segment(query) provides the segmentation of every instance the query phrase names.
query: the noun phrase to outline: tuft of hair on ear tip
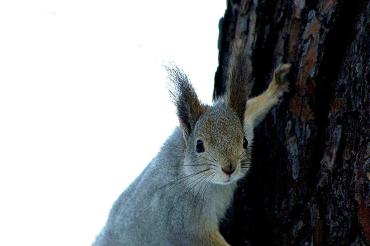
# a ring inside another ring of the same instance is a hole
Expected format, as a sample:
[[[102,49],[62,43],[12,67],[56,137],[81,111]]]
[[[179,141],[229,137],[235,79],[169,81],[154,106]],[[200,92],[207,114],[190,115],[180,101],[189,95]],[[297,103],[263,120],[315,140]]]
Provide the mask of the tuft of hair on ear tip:
[[[182,99],[187,93],[187,91],[193,91],[195,95],[195,90],[191,87],[190,81],[188,77],[181,68],[174,64],[170,64],[172,65],[164,65],[165,68],[167,72],[169,81],[168,86],[168,88],[171,98],[177,107],[177,105],[178,101]]]
[[[250,57],[250,55],[244,45],[234,42],[229,60],[228,74],[228,78],[226,84],[226,100],[230,108],[234,110],[243,122],[244,113],[246,108],[246,103],[250,92],[250,88],[252,75],[252,67]]]
[[[174,65],[166,65],[165,67],[167,71],[169,80],[171,81],[169,88],[170,95],[177,109],[177,114],[181,125],[185,133],[185,134],[189,134],[193,128],[196,122],[200,116],[204,111],[204,107],[199,100],[194,89],[191,84],[186,74],[178,66]]]

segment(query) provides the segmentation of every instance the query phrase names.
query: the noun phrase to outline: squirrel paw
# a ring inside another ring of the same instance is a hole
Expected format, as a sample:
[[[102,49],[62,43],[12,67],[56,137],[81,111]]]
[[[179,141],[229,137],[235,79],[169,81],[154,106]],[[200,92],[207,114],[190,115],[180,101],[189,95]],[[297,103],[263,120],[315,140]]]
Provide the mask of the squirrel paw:
[[[274,94],[280,97],[282,94],[289,91],[289,83],[287,79],[286,80],[286,76],[289,72],[291,67],[291,64],[287,64],[282,64],[278,66],[275,70],[273,75],[273,79],[269,87],[269,90]]]
[[[274,73],[274,77],[275,81],[279,84],[282,84],[288,81],[286,81],[286,76],[289,72],[291,67],[291,64],[282,64],[278,66],[279,67],[275,69]]]

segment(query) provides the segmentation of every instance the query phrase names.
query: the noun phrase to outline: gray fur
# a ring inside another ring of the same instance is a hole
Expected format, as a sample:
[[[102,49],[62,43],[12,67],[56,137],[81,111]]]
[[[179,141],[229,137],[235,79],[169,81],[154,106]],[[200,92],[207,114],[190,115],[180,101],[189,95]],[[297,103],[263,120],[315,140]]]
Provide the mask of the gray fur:
[[[107,223],[94,242],[93,246],[151,245],[228,245],[219,233],[219,222],[232,200],[237,181],[248,172],[250,165],[251,147],[243,149],[243,140],[246,136],[251,143],[253,135],[245,136],[244,129],[247,121],[239,117],[249,117],[241,113],[232,106],[239,104],[230,99],[230,94],[226,94],[226,98],[220,98],[211,106],[202,105],[198,100],[194,91],[186,77],[180,70],[176,69],[172,71],[175,88],[173,94],[177,106],[180,125],[167,140],[157,155],[140,175],[121,195],[111,209]],[[196,146],[200,139],[204,143],[205,152],[197,153]],[[231,167],[236,170],[230,175],[221,170],[225,167]],[[257,113],[251,111],[250,116]],[[249,121],[248,125],[256,125]]]
[[[185,155],[195,155],[189,147],[187,151],[181,128],[176,128],[174,132],[165,143],[159,153],[142,173],[127,189],[114,204],[109,216],[108,222],[94,244],[98,246],[139,245],[211,245],[205,236],[214,231],[218,231],[218,222],[231,202],[236,182],[231,183],[227,185],[210,183],[210,176],[195,175],[191,177],[191,173],[198,173],[205,169],[201,163],[197,166],[184,166]],[[212,149],[211,154],[203,158],[203,163],[208,162],[212,155],[216,155],[221,159],[225,157],[217,152],[222,148],[231,155],[233,151],[227,139],[217,135],[211,143],[220,146]],[[209,110],[208,117],[218,114],[217,110]],[[221,123],[222,119],[218,119],[220,124],[217,128],[224,127],[226,122]],[[203,117],[204,124],[208,123],[211,119]],[[239,130],[242,135],[242,127],[240,123]],[[223,133],[227,134],[228,129],[223,129]],[[244,175],[246,171],[240,174],[240,178]],[[190,175],[191,178],[183,178]],[[220,132],[221,129],[214,129]]]

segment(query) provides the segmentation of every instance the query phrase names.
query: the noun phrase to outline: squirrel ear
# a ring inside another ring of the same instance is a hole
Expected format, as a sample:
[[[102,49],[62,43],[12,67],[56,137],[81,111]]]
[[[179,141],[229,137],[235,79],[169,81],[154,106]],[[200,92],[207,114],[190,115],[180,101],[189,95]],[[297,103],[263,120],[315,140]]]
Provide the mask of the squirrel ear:
[[[228,70],[228,77],[226,83],[226,89],[225,100],[231,109],[235,111],[239,117],[242,123],[244,120],[244,115],[246,108],[246,104],[250,90],[250,84],[252,69],[250,58],[243,44],[240,43],[237,45],[236,41],[232,47],[232,49]]]
[[[195,124],[199,118],[203,113],[205,109],[204,105],[202,105],[197,96],[188,78],[181,69],[176,66],[166,66],[166,71],[167,69],[169,79],[172,81],[173,85],[170,89],[170,93],[173,100],[177,109],[177,113],[180,123],[180,125],[183,130],[185,138],[189,135],[194,128]]]

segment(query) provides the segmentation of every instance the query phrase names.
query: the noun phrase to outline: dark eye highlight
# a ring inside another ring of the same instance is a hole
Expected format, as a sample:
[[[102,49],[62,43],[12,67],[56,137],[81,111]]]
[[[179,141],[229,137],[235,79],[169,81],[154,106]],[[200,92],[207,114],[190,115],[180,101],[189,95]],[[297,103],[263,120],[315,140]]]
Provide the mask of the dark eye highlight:
[[[197,153],[201,153],[205,151],[204,145],[202,140],[198,139],[196,145],[196,149]]]
[[[248,145],[248,141],[244,136],[243,143],[243,148],[246,149],[247,149]]]

